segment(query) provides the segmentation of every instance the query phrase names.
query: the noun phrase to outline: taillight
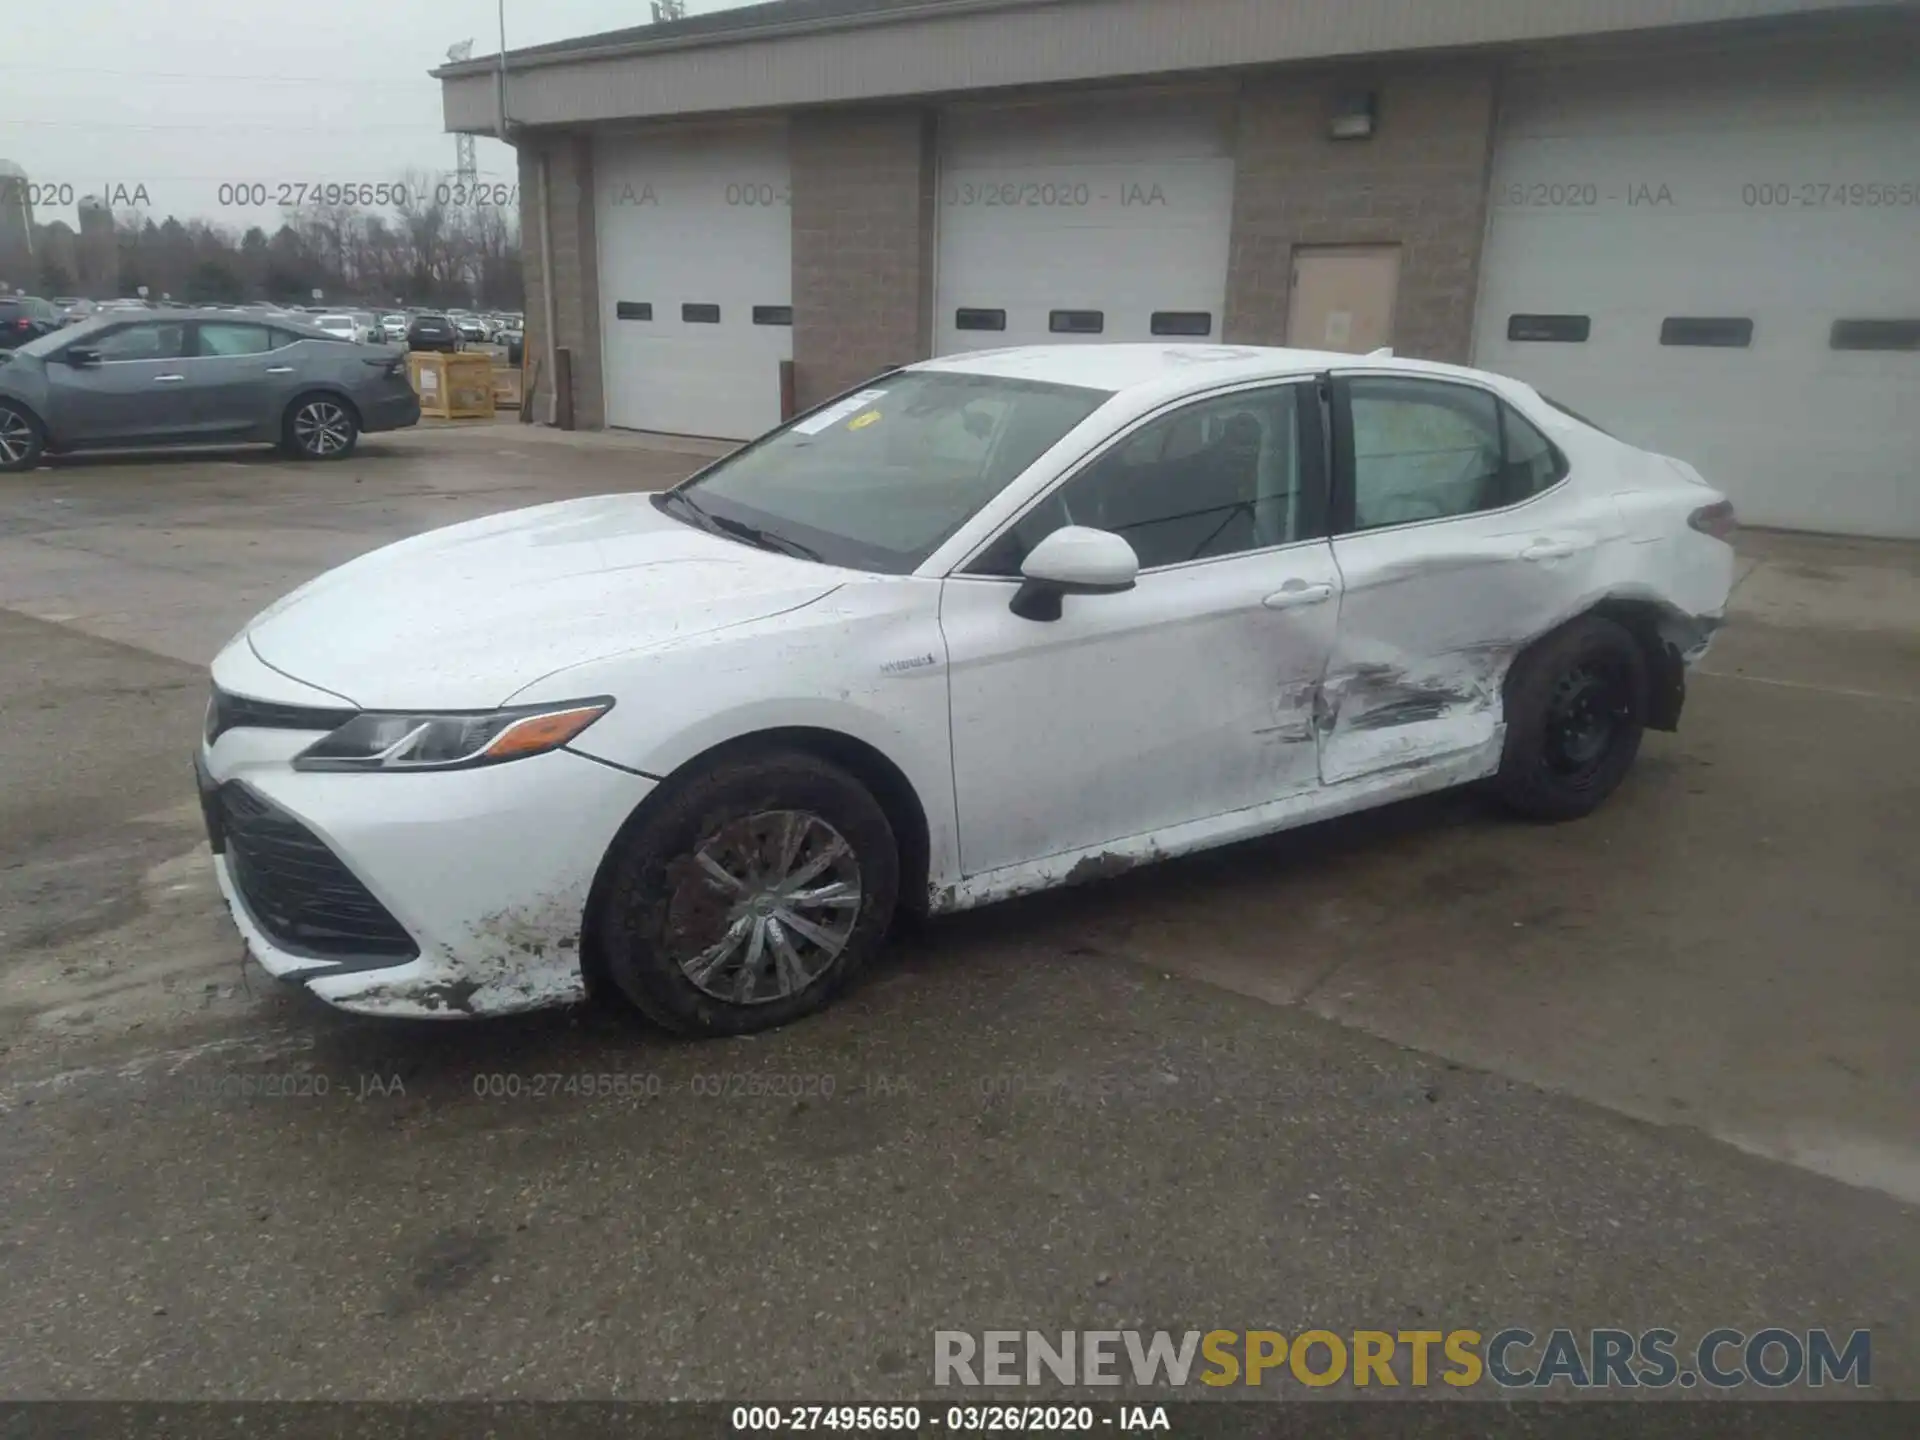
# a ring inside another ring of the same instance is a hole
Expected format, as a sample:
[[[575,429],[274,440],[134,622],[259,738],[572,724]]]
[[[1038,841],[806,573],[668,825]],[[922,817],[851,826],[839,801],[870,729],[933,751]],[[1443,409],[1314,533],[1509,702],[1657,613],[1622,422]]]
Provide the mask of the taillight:
[[[1736,527],[1736,518],[1732,501],[1723,500],[1713,504],[1698,508],[1691,513],[1688,519],[1689,527],[1697,531],[1723,541],[1729,539]]]
[[[32,322],[30,318],[22,317],[16,323],[16,328],[23,330],[27,330],[32,328]]]

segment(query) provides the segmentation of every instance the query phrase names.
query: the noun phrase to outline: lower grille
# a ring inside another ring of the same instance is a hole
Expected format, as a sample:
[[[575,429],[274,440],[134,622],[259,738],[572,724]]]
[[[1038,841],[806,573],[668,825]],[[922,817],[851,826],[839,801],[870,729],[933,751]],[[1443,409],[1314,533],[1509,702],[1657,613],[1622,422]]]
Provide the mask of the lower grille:
[[[413,939],[316,834],[243,783],[229,782],[216,791],[217,819],[230,878],[256,924],[276,945],[293,952],[332,958],[387,956],[409,958],[419,954]]]

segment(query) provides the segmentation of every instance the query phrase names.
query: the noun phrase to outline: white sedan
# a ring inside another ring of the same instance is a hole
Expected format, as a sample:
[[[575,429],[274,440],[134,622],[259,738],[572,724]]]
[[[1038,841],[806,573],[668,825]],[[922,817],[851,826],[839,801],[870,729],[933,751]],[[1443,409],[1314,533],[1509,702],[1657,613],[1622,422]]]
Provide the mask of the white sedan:
[[[353,316],[342,313],[313,315],[308,321],[313,327],[342,340],[357,343],[361,340],[361,327]]]
[[[1734,571],[1731,506],[1687,464],[1625,445],[1512,380],[1437,363],[1253,348],[1145,345],[1022,349],[952,357],[893,371],[781,428],[664,494],[613,494],[503,514],[400,541],[322,576],[265,611],[219,655],[199,770],[220,885],[259,964],[344,1009],[388,1016],[486,1016],[615,992],[670,1029],[713,1036],[779,1025],[829,1002],[876,954],[897,914],[953,911],[1480,780],[1520,815],[1556,821],[1589,813],[1622,781],[1647,729],[1678,725],[1688,670],[1720,623]]]

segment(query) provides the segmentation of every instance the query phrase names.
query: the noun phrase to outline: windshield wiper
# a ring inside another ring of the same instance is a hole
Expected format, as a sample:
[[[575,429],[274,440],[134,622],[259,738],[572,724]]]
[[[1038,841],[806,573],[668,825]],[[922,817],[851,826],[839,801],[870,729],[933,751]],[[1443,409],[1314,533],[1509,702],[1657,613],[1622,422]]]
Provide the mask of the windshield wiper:
[[[704,515],[713,525],[726,533],[763,549],[818,562],[823,559],[818,552],[788,537],[771,532],[731,518],[703,511]]]
[[[707,510],[681,491],[675,490],[658,495],[656,503],[663,506],[670,501],[684,507],[699,528],[743,541],[765,550],[823,563],[823,557],[816,551],[795,540]]]
[[[654,500],[657,508],[663,508],[670,503],[677,504],[689,512],[697,528],[713,532],[717,529],[710,514],[679,490],[674,490],[655,495]]]

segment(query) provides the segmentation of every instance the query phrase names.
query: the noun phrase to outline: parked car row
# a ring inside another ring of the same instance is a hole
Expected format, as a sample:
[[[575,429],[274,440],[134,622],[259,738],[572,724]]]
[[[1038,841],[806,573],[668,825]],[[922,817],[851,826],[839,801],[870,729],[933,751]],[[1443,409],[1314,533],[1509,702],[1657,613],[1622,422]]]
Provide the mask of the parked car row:
[[[61,311],[51,303],[38,297],[11,294],[0,297],[0,350],[12,350],[61,328],[65,321]]]
[[[0,295],[0,302],[12,307],[11,316],[28,313],[37,325],[73,325],[111,310],[180,310],[189,308],[248,312],[300,321],[359,342],[405,342],[414,319],[428,315],[445,323],[459,342],[501,344],[523,332],[524,317],[515,311],[478,313],[456,308],[440,310],[416,306],[390,310],[374,310],[349,306],[302,305],[292,306],[265,302],[227,303],[209,302],[195,307],[181,301],[122,298],[97,301],[86,297],[63,296],[48,300],[22,294]]]

